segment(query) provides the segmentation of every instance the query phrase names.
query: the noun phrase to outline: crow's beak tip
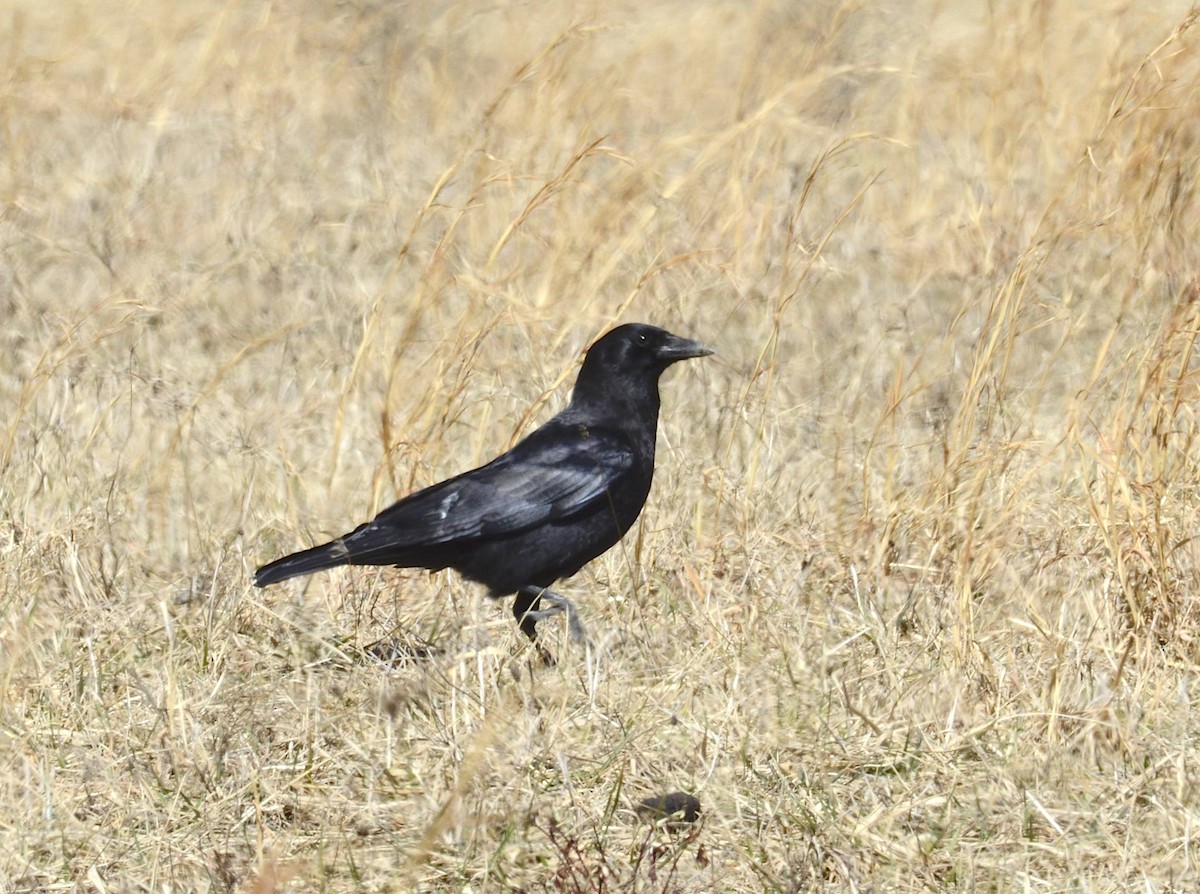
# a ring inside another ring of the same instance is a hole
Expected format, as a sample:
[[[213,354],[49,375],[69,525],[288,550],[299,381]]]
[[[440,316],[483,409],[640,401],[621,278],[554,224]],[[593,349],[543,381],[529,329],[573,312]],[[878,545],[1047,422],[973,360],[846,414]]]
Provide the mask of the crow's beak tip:
[[[708,356],[716,353],[715,349],[704,343],[676,337],[676,339],[662,347],[659,352],[660,357],[671,362]]]

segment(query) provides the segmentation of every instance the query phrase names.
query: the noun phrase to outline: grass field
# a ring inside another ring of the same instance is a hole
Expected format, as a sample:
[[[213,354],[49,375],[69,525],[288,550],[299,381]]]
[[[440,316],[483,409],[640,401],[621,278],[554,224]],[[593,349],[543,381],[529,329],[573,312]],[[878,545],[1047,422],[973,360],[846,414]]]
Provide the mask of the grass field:
[[[13,2],[0,18],[0,891],[1106,892],[1195,890],[1200,829],[1200,603],[1200,357],[1200,30],[1188,3],[965,2],[339,3]],[[257,564],[346,531],[397,496],[491,458],[564,404],[585,346],[618,321],[651,321],[718,349],[665,375],[657,479],[645,514],[625,542],[561,587],[584,611],[597,648],[574,648],[560,623],[543,624],[559,666],[543,668],[502,606],[450,574],[344,569],[257,592],[248,583]],[[639,800],[678,789],[700,798],[701,822],[681,830],[637,815]]]

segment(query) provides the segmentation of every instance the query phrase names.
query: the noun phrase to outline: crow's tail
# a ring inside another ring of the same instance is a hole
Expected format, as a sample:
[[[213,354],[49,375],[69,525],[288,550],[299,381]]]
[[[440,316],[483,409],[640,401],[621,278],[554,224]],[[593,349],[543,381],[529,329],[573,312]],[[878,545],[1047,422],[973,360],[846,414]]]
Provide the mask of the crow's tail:
[[[253,582],[256,587],[264,587],[294,577],[347,564],[351,558],[350,553],[341,538],[326,544],[289,555],[261,567],[255,573]]]

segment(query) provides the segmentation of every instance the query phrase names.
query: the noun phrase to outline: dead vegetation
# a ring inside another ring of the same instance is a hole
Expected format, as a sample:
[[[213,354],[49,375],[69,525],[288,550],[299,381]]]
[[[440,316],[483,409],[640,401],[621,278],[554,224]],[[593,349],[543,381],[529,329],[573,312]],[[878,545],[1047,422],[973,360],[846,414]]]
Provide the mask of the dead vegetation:
[[[392,4],[34,4],[10,3],[0,71],[0,776],[0,888],[6,891],[1178,891],[1195,876],[1197,725],[1190,703],[1198,651],[1198,211],[1200,31],[1187,4],[924,3]],[[489,458],[561,404],[582,348],[615,321],[646,320],[715,344],[721,356],[666,376],[658,481],[637,533],[567,585],[602,640],[591,655],[554,642],[561,666],[543,670],[501,609],[455,578],[380,570],[339,571],[262,593],[248,587],[259,562],[347,529],[399,494]],[[687,827],[638,815],[645,797],[694,792],[703,812]]]

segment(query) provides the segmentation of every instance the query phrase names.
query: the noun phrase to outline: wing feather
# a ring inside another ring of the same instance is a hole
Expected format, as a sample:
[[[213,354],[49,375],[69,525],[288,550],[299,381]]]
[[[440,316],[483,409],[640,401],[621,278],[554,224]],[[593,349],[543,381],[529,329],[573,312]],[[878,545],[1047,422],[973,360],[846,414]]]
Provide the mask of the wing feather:
[[[442,546],[517,533],[538,525],[567,520],[609,499],[610,490],[635,467],[636,451],[629,439],[617,430],[549,423],[491,463],[410,495],[380,513],[375,519],[361,526],[342,540],[356,562],[377,551],[392,553],[404,549]]]

